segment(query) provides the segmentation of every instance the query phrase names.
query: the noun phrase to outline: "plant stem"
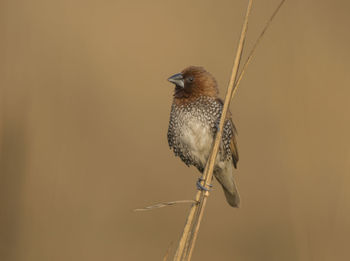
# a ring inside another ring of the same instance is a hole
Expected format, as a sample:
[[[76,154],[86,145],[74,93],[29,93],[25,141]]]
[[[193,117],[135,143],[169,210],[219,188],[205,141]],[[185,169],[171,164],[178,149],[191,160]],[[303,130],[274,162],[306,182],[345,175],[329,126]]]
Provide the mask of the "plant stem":
[[[238,46],[230,79],[220,120],[219,126],[219,130],[216,134],[215,140],[208,160],[204,171],[202,185],[208,189],[207,191],[198,191],[196,195],[196,201],[200,200],[198,204],[192,206],[184,230],[183,234],[180,240],[179,245],[174,258],[174,261],[189,260],[191,259],[192,254],[200,226],[209,193],[209,184],[212,179],[215,162],[222,136],[222,132],[228,108],[236,87],[235,83],[242,54],[245,39],[247,30],[248,20],[252,5],[252,0],[249,0],[246,14]]]

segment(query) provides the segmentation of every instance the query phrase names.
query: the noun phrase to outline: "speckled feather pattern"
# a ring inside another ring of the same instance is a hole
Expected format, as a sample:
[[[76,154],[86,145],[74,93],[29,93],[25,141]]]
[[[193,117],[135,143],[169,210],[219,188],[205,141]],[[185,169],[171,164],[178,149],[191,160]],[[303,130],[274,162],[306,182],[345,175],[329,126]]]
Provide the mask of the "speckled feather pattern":
[[[169,126],[167,137],[170,148],[174,151],[175,155],[180,157],[183,162],[187,165],[193,165],[201,172],[203,172],[218,126],[223,106],[219,100],[212,97],[205,96],[201,96],[192,102],[187,104],[180,104],[172,103]],[[235,128],[230,120],[226,120],[223,131],[222,140],[219,152],[218,159],[220,161],[228,161],[232,159],[232,153],[230,147],[230,142],[232,137],[235,133]]]

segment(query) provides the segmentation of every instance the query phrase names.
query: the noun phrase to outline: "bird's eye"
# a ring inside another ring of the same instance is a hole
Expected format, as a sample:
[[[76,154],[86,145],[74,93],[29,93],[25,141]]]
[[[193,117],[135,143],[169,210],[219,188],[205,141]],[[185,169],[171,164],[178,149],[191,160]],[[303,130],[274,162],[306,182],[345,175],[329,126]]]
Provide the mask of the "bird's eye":
[[[191,75],[188,79],[189,82],[193,82],[194,79]]]

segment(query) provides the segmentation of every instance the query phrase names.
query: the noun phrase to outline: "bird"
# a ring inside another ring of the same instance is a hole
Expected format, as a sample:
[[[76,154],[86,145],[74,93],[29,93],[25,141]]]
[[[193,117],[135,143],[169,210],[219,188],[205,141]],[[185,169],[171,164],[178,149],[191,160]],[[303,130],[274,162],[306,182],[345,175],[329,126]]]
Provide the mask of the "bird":
[[[217,82],[213,76],[201,66],[189,66],[180,72],[168,78],[168,81],[175,85],[168,129],[167,138],[170,149],[188,166],[195,166],[202,175],[212,147],[215,136],[219,128],[219,123],[223,107],[223,102],[218,96],[218,87]],[[231,113],[228,111],[224,124],[218,155],[215,162],[213,174],[222,187],[228,204],[233,207],[239,207],[240,203],[240,196],[235,181],[233,170],[237,165],[239,158],[236,139],[237,131],[232,119]],[[204,179],[200,178],[197,182],[197,188],[203,190],[208,190],[199,183]]]

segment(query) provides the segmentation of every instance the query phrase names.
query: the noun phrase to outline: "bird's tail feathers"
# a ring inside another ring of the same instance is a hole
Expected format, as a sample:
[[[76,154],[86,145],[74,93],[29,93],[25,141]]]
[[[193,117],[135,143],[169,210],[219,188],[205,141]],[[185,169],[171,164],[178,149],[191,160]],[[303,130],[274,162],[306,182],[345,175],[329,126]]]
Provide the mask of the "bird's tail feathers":
[[[238,190],[234,180],[232,164],[230,163],[223,169],[214,172],[216,178],[222,186],[223,188],[226,199],[230,206],[238,208],[240,204],[240,198]]]

